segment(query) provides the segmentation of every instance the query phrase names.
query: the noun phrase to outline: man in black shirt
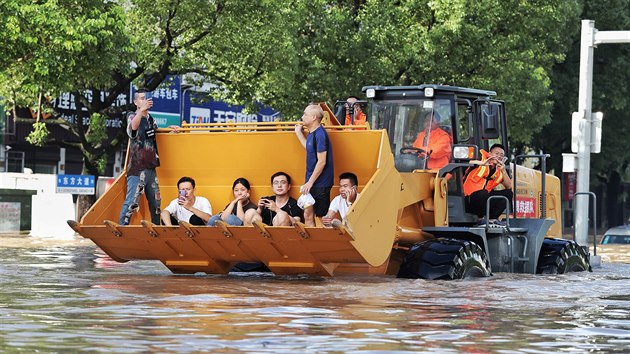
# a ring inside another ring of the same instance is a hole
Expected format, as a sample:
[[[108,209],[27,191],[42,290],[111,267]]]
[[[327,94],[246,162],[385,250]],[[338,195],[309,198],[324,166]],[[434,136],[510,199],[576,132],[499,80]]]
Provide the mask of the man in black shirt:
[[[291,187],[291,179],[289,175],[283,172],[277,172],[271,176],[271,182],[274,195],[261,198],[258,203],[258,207],[256,210],[248,211],[248,213],[250,224],[256,221],[261,221],[265,224],[271,226],[291,226],[297,221],[303,222],[303,210],[297,206],[297,201],[288,194]]]
[[[119,225],[128,225],[133,214],[138,208],[140,195],[144,194],[147,199],[152,223],[160,225],[161,199],[156,169],[160,164],[155,136],[158,127],[148,111],[152,107],[153,101],[145,90],[139,90],[134,95],[134,103],[138,109],[134,112],[128,114],[127,134],[130,138],[130,154],[127,166],[127,190],[125,200],[120,213]]]

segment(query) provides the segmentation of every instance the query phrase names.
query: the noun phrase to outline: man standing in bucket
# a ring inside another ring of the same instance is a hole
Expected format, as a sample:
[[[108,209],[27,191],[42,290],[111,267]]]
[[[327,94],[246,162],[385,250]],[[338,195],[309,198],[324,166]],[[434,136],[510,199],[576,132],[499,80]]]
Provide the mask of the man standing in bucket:
[[[149,92],[138,90],[134,95],[134,103],[138,109],[134,112],[128,114],[127,134],[130,138],[130,154],[127,169],[127,190],[125,200],[120,213],[119,225],[128,225],[134,212],[138,210],[140,195],[144,193],[147,199],[152,223],[160,225],[161,197],[155,168],[160,165],[155,135],[158,127],[148,111],[154,104]]]
[[[330,193],[334,180],[334,176],[332,148],[327,132],[321,124],[324,114],[323,110],[318,104],[312,103],[305,108],[302,118],[302,124],[298,123],[295,127],[295,133],[302,146],[306,149],[306,170],[305,183],[301,189],[302,195],[311,194],[315,201],[315,205],[306,207],[304,211],[305,226],[315,226],[315,216],[321,217],[327,214],[330,203]],[[309,130],[308,136],[305,137],[302,131],[303,126]]]

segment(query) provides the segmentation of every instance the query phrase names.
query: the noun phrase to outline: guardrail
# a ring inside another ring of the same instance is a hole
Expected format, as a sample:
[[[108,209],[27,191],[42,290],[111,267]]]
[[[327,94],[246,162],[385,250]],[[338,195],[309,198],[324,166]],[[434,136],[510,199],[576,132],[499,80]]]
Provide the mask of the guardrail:
[[[244,131],[293,131],[298,121],[283,121],[281,122],[247,122],[207,123],[191,123],[183,122],[181,127],[177,128],[179,132],[221,132]],[[362,125],[325,125],[326,130],[364,130],[369,129],[369,124],[364,124]],[[158,132],[170,132],[171,128],[160,128]]]
[[[532,158],[536,158],[541,161],[541,175],[542,179],[541,184],[541,218],[545,219],[546,215],[546,160],[551,154],[533,154],[531,155],[519,155],[515,157],[514,162],[515,164],[513,180],[513,187],[516,192],[517,185],[517,178],[516,167],[518,163],[519,159]],[[513,201],[514,207],[514,218],[516,218],[517,202],[517,193],[514,193]]]

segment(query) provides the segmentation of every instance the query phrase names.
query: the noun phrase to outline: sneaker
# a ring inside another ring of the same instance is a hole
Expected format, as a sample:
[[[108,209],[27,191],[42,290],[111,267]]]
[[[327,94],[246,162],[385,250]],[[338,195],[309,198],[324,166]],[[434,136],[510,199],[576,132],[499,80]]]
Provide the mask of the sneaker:
[[[331,223],[332,227],[336,228],[340,228],[338,227],[342,226],[342,222],[340,220],[336,219],[333,219]]]
[[[486,217],[482,218],[478,221],[477,226],[485,226],[487,223],[486,219],[484,218]]]
[[[502,226],[506,226],[506,222],[502,220],[497,220],[499,219],[493,221],[495,222],[492,222],[496,225]]]
[[[498,228],[503,227],[505,227],[505,223],[506,222],[495,219],[493,219],[488,223],[488,227]]]

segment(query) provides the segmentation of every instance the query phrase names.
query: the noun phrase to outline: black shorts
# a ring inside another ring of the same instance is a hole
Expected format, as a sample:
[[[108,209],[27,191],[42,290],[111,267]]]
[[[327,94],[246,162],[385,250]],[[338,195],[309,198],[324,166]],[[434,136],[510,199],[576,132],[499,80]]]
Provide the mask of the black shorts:
[[[327,214],[330,204],[330,192],[333,187],[326,187],[322,188],[311,188],[310,191],[311,196],[314,198],[315,202],[314,207],[315,215],[319,217],[325,216]]]

